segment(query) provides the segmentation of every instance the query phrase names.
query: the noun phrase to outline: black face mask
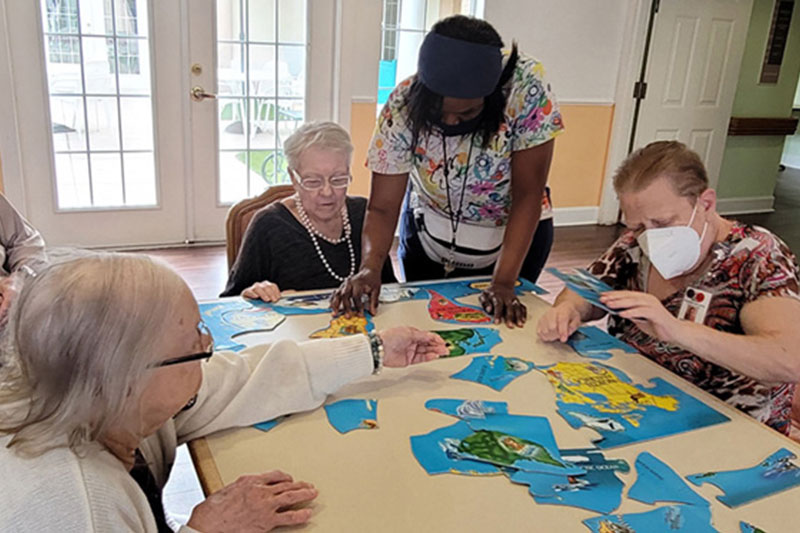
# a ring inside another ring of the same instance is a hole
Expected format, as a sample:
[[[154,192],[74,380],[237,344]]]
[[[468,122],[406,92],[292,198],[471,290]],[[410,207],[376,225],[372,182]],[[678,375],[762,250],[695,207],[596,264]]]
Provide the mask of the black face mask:
[[[435,124],[437,129],[439,129],[445,137],[466,135],[476,131],[480,125],[482,118],[482,113],[479,113],[476,117],[463,121],[453,125],[441,123],[441,119],[437,120]]]

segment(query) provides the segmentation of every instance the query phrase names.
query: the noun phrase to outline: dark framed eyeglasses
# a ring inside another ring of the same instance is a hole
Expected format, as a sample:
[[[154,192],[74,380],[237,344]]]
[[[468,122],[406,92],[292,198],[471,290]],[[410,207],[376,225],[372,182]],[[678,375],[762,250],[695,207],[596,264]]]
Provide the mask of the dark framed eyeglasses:
[[[200,336],[202,345],[205,349],[200,352],[192,354],[170,358],[149,365],[149,368],[156,368],[189,362],[199,360],[204,360],[208,359],[214,354],[213,347],[213,338],[207,325],[201,320],[197,325],[197,330]]]

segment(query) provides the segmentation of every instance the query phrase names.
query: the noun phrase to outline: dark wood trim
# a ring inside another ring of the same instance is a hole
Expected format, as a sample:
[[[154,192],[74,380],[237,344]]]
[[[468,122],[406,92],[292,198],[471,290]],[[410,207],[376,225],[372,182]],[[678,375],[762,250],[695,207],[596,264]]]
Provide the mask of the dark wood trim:
[[[792,135],[796,133],[798,122],[798,118],[791,117],[787,118],[769,118],[747,117],[731,117],[729,124],[728,135],[734,136],[751,135],[763,136],[766,135],[779,136]]]

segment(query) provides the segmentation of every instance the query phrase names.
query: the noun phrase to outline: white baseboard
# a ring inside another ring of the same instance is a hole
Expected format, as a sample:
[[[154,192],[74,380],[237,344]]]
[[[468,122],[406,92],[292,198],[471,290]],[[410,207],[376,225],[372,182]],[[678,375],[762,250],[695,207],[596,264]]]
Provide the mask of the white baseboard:
[[[717,200],[717,211],[723,215],[752,214],[774,212],[774,196],[770,196],[758,197],[724,198]]]
[[[588,225],[597,224],[598,218],[599,207],[594,206],[588,207],[555,207],[553,211],[554,213],[554,226],[567,226]]]

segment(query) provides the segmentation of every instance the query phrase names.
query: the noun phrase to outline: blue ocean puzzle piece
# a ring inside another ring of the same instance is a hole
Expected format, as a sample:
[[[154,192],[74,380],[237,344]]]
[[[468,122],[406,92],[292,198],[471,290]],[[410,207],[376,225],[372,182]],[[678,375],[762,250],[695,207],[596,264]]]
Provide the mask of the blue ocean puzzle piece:
[[[564,362],[553,365],[535,367],[547,375],[556,392],[556,403],[559,414],[574,428],[588,427],[603,435],[592,442],[599,448],[604,449],[649,440],[726,422],[729,418],[660,378],[653,378],[650,385],[633,384],[625,373],[611,366],[593,362]]]
[[[466,422],[479,435],[470,442],[464,441],[460,450],[470,458],[492,462],[500,466],[536,472],[567,475],[579,475],[585,473],[583,469],[575,466],[562,459],[554,438],[549,421],[543,417],[501,414],[487,415],[485,419],[471,419]]]
[[[617,314],[617,312],[609,308],[600,301],[600,295],[604,292],[610,292],[614,289],[601,280],[584,269],[575,269],[571,272],[567,272],[552,267],[545,270],[565,283],[566,287],[580,296],[591,304],[611,314]]]
[[[627,353],[637,353],[636,349],[595,326],[582,326],[568,338],[567,344],[571,347],[579,354],[585,357],[596,359],[609,359],[612,355],[609,350],[619,349]]]
[[[767,533],[763,529],[743,521],[740,521],[740,533]]]
[[[486,327],[465,327],[465,328],[446,330],[436,330],[432,332],[441,336],[447,345],[449,353],[446,357],[452,357],[464,355],[470,355],[491,352],[493,347],[502,342],[499,330]]]
[[[795,454],[785,448],[781,448],[754,467],[744,469],[719,472],[709,472],[690,475],[686,478],[699,487],[703,483],[710,483],[722,490],[726,494],[716,497],[719,501],[730,507],[736,507],[800,485],[800,467],[791,461],[797,459]]]
[[[642,452],[637,458],[635,464],[637,475],[636,483],[628,490],[628,497],[645,503],[652,504],[656,502],[666,502],[683,503],[693,505],[708,506],[709,502],[703,498],[688,486],[684,480],[667,465],[648,452]]]
[[[214,340],[214,349],[238,351],[246,346],[234,340],[236,336],[251,332],[264,331],[271,331],[285,320],[285,316],[270,308],[254,304],[239,298],[224,301],[203,303],[199,304],[199,310],[203,321],[207,326]]]
[[[507,402],[496,402],[477,400],[445,399],[430,399],[425,404],[425,408],[462,419],[483,418],[490,414],[508,414]]]
[[[475,433],[466,422],[460,421],[452,425],[435,430],[427,434],[410,437],[411,449],[418,462],[428,474],[454,473],[469,475],[496,475],[500,473],[500,469],[496,466],[487,462],[467,459],[458,449],[462,440],[467,438]]]
[[[451,378],[476,382],[490,387],[495,390],[500,391],[515,379],[531,371],[534,367],[533,363],[518,358],[494,355],[490,356],[475,356],[466,368],[450,376]]]
[[[339,432],[343,434],[356,429],[374,429],[378,427],[377,420],[377,400],[371,399],[345,399],[324,406],[329,423]]]
[[[623,533],[674,533],[678,532],[695,533],[714,533],[718,531],[711,526],[711,515],[710,508],[705,506],[673,505],[658,508],[647,512],[621,515],[605,515],[584,520],[583,523],[594,533],[618,532]]]
[[[260,303],[260,305],[267,306],[287,316],[330,313],[331,311],[329,302],[331,294],[330,292],[310,294],[286,296],[273,303]]]
[[[265,432],[269,431],[275,427],[285,419],[289,416],[285,415],[274,419],[259,423],[254,425],[255,428]]]
[[[616,472],[626,472],[630,469],[626,461],[618,459],[608,461],[598,450],[588,449],[561,450],[562,458],[586,470],[586,474],[581,476],[561,476],[529,472],[518,470],[512,473],[510,477],[511,481],[529,486],[529,492],[537,503],[572,506],[606,514],[611,512],[619,507],[621,500],[624,483],[617,477]]]

